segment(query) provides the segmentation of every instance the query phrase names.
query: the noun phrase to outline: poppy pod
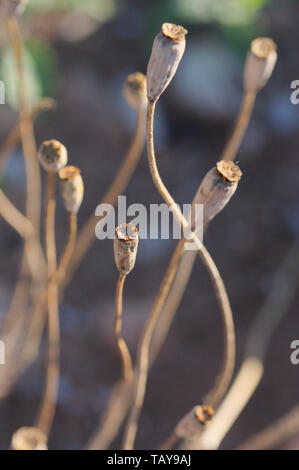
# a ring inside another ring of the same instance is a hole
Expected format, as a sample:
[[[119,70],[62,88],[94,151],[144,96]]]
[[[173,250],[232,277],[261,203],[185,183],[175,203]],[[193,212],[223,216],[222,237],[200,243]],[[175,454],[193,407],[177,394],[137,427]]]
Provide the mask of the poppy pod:
[[[53,172],[53,173],[57,172],[67,164],[68,156],[67,149],[63,144],[56,140],[53,139],[48,141],[44,141],[41,145],[38,152],[38,158],[40,163],[47,172]]]
[[[147,72],[147,95],[149,100],[153,101],[157,100],[170,83],[176,72],[185,50],[186,41],[184,36],[187,34],[187,30],[180,26],[168,23],[163,23],[162,29],[154,39],[151,55],[148,65]]]
[[[2,7],[4,11],[7,16],[17,16],[21,15],[24,11],[27,3],[27,0],[2,0],[1,3]]]
[[[127,102],[133,109],[138,109],[140,105],[145,107],[146,103],[146,76],[139,72],[137,72],[132,74],[128,75],[123,87],[123,93],[124,97]]]
[[[213,219],[227,204],[237,189],[238,183],[243,173],[237,165],[230,161],[224,161],[222,160],[213,168],[207,173],[202,181],[194,199],[192,203],[191,216],[191,221],[192,229],[194,230],[199,222],[196,219],[195,204],[203,204],[203,226],[205,227],[207,223]]]
[[[74,166],[66,166],[59,171],[58,176],[59,174],[61,194],[64,204],[66,211],[70,213],[77,214],[81,205],[83,199],[84,193],[84,186],[82,178],[80,169]]]
[[[139,240],[138,233],[138,229],[134,225],[129,223],[130,224],[122,224],[116,228],[115,234],[116,234],[114,242],[114,254],[116,266],[120,273],[126,275],[130,273],[134,267],[136,259],[138,244]]]
[[[180,420],[175,429],[175,435],[180,438],[190,438],[198,432],[200,428],[210,422],[214,415],[214,410],[209,406],[196,406]]]
[[[252,41],[250,50],[247,57],[244,69],[244,89],[248,91],[258,92],[265,85],[271,76],[277,60],[277,46],[271,38],[261,37]]]
[[[35,427],[21,427],[13,434],[11,444],[11,448],[14,450],[47,450],[47,438],[45,434],[39,429]]]

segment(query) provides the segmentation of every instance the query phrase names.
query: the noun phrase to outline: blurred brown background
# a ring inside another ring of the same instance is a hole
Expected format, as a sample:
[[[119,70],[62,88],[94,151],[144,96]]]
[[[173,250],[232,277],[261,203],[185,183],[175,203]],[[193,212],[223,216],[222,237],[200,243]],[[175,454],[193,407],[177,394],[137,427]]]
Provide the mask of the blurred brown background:
[[[78,218],[80,225],[91,214],[113,178],[127,150],[134,127],[135,115],[122,98],[121,90],[126,75],[138,70],[145,73],[153,38],[164,21],[182,24],[189,30],[186,52],[175,78],[159,102],[155,121],[157,154],[161,174],[179,204],[190,202],[203,176],[216,162],[228,137],[242,97],[242,67],[250,41],[258,35],[270,35],[278,44],[278,62],[270,82],[259,95],[250,126],[238,158],[244,177],[232,201],[210,226],[206,238],[206,244],[224,278],[230,297],[235,318],[239,365],[251,321],[270,290],[274,274],[299,231],[298,187],[299,107],[290,103],[290,83],[299,78],[299,3],[295,0],[194,0],[132,1],[126,0],[44,1],[29,1],[29,7],[22,21],[32,76],[32,101],[42,94],[55,97],[59,106],[57,112],[40,116],[37,122],[37,141],[54,137],[68,146],[70,162],[81,167],[87,193]],[[113,385],[119,377],[120,363],[113,336],[114,293],[117,277],[111,240],[97,240],[66,291],[60,311],[62,327],[62,363],[58,409],[49,446],[53,449],[81,449],[94,431]],[[182,415],[201,400],[212,384],[220,367],[223,354],[220,316],[209,279],[202,265],[197,261],[191,280],[167,340],[151,372],[136,444],[136,448],[157,448]],[[298,296],[273,338],[267,358],[264,378],[255,395],[223,443],[223,448],[232,448],[288,410],[299,401],[299,368],[290,364],[290,342],[298,337]],[[175,244],[172,240],[143,240],[140,245],[136,267],[127,280],[124,305],[124,331],[132,351],[136,351],[138,335],[147,316]],[[45,341],[37,362],[20,378],[9,396],[0,403],[0,445],[3,450],[8,447],[12,432],[21,425],[32,425],[40,400],[44,377]],[[6,312],[18,270],[22,247],[21,239],[1,220],[0,322]],[[1,77],[7,88],[7,105],[0,108],[0,133],[3,139],[16,119],[15,102],[5,33],[1,33]],[[128,205],[135,202],[146,204],[162,202],[152,182],[144,155],[126,192]],[[19,207],[23,205],[23,161],[19,150],[14,155],[1,184]],[[66,216],[59,202],[57,220],[58,247],[62,250],[66,232]]]

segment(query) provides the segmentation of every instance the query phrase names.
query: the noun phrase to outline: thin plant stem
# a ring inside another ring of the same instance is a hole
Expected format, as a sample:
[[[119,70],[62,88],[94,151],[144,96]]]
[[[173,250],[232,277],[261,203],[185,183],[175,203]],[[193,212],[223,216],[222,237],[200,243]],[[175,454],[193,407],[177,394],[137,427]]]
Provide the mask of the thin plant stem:
[[[218,411],[209,426],[199,439],[194,440],[192,448],[198,448],[217,449],[231,428],[242,412],[256,390],[263,376],[265,358],[272,336],[282,319],[286,314],[295,296],[298,287],[299,271],[299,240],[297,239],[293,244],[286,256],[282,264],[275,275],[271,290],[264,304],[256,316],[251,328],[246,345],[245,357],[228,393],[224,399]]]
[[[34,232],[30,240],[28,240],[28,248],[31,252],[32,260],[36,265],[36,270],[35,281],[38,282],[40,261],[37,246],[39,237],[40,223],[41,199],[41,184],[39,164],[36,157],[36,147],[32,120],[28,108],[26,94],[26,85],[24,63],[24,56],[23,45],[18,23],[15,18],[9,18],[7,22],[9,34],[16,62],[17,69],[19,102],[20,126],[21,137],[25,162],[27,186],[26,193],[26,215],[34,227]]]
[[[74,213],[68,213],[68,236],[66,244],[64,250],[60,259],[59,265],[57,271],[57,281],[59,285],[63,282],[69,265],[73,256],[76,244],[77,234],[78,216]]]
[[[119,351],[122,363],[122,372],[121,376],[122,380],[127,381],[132,377],[133,372],[131,356],[127,345],[121,333],[122,327],[123,300],[123,291],[126,275],[120,272],[117,283],[116,292],[116,305],[114,325],[114,333],[117,344]]]
[[[41,338],[47,311],[47,288],[46,286],[34,300],[32,311],[29,323],[29,327],[26,331],[23,341],[23,345],[17,357],[12,357],[10,361],[10,369],[9,378],[7,377],[2,382],[2,376],[0,383],[0,399],[7,394],[14,381],[21,372],[31,363],[37,355],[39,347],[39,342]],[[64,250],[61,256],[56,274],[55,274],[58,284],[62,282],[75,247],[77,228],[77,215],[73,214],[69,214],[68,217],[69,222],[68,235]],[[25,292],[28,292],[28,288],[25,285]],[[18,304],[16,300],[16,305]]]
[[[287,442],[299,433],[299,406],[298,404],[280,418],[272,423],[261,431],[255,434],[243,443],[237,447],[237,450],[269,450],[276,449]]]
[[[145,120],[146,112],[144,106],[140,105],[138,109],[136,128],[130,147],[120,168],[114,180],[109,188],[102,198],[99,204],[107,203],[115,206],[119,195],[123,194],[136,168],[141,156],[145,141]],[[92,214],[81,229],[79,234],[74,255],[70,267],[67,279],[69,281],[95,240],[95,226],[98,221],[98,218]]]
[[[55,191],[55,183],[56,173],[47,172],[46,210],[45,223],[46,244],[46,248],[48,267],[48,294],[47,298],[48,306],[48,351],[46,381],[44,394],[36,426],[49,436],[55,413],[58,393],[59,379],[60,332],[59,317],[58,285],[56,276],[57,264],[55,234],[55,210],[56,206]]]
[[[0,214],[7,223],[19,234],[21,238],[26,239],[31,236],[34,230],[32,223],[28,219],[28,218],[21,213],[8,198],[2,190],[0,190]]]
[[[124,450],[129,450],[133,448],[138,422],[139,414],[143,404],[147,381],[149,365],[149,350],[153,332],[156,326],[161,309],[167,297],[171,285],[176,273],[184,242],[183,238],[177,245],[168,267],[167,271],[163,279],[152,309],[142,333],[137,354],[136,387],[132,409],[126,429],[124,437],[123,446]]]
[[[231,136],[221,156],[220,160],[224,160],[233,161],[236,157],[245,134],[251,117],[254,105],[256,98],[256,92],[250,91],[245,91],[244,93],[242,102],[239,114],[236,122]]]
[[[209,396],[212,401],[210,404],[214,407],[227,388],[233,372],[235,360],[235,339],[233,319],[229,301],[223,281],[217,268],[212,258],[206,249],[193,232],[192,237],[197,246],[198,252],[200,257],[207,269],[211,278],[217,299],[219,303],[225,328],[225,359],[221,374],[217,380],[216,386]],[[140,412],[143,404],[145,394],[149,363],[149,347],[153,331],[159,318],[160,308],[160,303],[159,296],[163,299],[164,291],[163,280],[157,301],[150,315],[142,335],[138,352],[136,385],[133,402],[125,432],[123,446],[125,450],[131,450],[134,446]],[[157,167],[154,148],[153,129],[154,112],[156,103],[155,101],[149,101],[147,112],[147,142],[148,162],[153,181],[163,199],[172,210],[174,215],[183,228],[190,228],[186,220],[162,181]],[[169,282],[170,276],[165,275],[168,291],[174,278],[175,271],[172,280]],[[177,255],[179,260],[181,252],[177,245]],[[174,257],[174,262],[179,262]]]
[[[157,354],[166,337],[176,312],[180,304],[189,281],[197,254],[195,251],[188,251],[182,254],[182,260],[179,266],[177,274],[161,315],[161,322],[160,322],[153,340],[153,355]],[[254,93],[245,92],[233,132],[219,160],[235,160],[246,132],[252,113],[256,97]]]

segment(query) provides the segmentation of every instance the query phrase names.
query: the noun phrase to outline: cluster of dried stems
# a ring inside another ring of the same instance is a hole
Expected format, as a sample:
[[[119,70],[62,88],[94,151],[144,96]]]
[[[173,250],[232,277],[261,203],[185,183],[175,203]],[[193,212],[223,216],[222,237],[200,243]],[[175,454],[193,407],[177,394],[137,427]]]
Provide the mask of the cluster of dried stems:
[[[234,163],[248,125],[258,91],[264,87],[271,75],[277,58],[275,42],[268,38],[258,38],[253,41],[245,63],[244,74],[244,95],[240,111],[232,134],[220,158],[202,180],[193,199],[190,224],[184,217],[159,174],[154,147],[154,115],[157,102],[174,77],[185,50],[187,31],[182,27],[165,22],[154,41],[146,75],[136,73],[128,76],[123,89],[124,97],[137,114],[136,129],[130,147],[114,180],[100,202],[116,205],[117,197],[124,192],[141,156],[146,138],[149,170],[154,184],[183,229],[188,229],[196,250],[185,251],[185,237],[178,242],[170,261],[140,338],[135,366],[122,332],[123,294],[126,277],[134,269],[138,247],[138,229],[131,224],[124,224],[116,228],[114,247],[115,260],[119,275],[116,287],[114,332],[122,366],[121,377],[114,387],[99,426],[87,445],[87,449],[104,449],[110,446],[126,418],[122,447],[127,450],[134,448],[139,419],[145,396],[149,372],[163,344],[188,283],[197,254],[208,271],[218,303],[223,325],[224,351],[222,367],[213,387],[202,402],[184,415],[160,448],[169,449],[181,440],[181,448],[217,448],[253,394],[263,374],[264,358],[274,329],[287,310],[296,290],[298,274],[298,240],[294,243],[273,284],[278,283],[284,278],[288,287],[281,296],[276,285],[256,318],[249,336],[245,359],[230,389],[235,363],[235,332],[232,312],[224,283],[212,257],[202,243],[196,230],[195,204],[202,204],[204,208],[203,228],[205,233],[209,224],[228,203],[236,191],[243,172]],[[13,449],[46,449],[55,413],[58,392],[60,336],[59,319],[59,302],[60,296],[93,243],[96,217],[92,214],[77,235],[77,214],[83,198],[84,188],[80,169],[67,165],[68,153],[64,145],[55,140],[44,141],[37,152],[33,123],[40,111],[55,109],[55,102],[48,98],[42,99],[32,111],[27,103],[23,48],[18,18],[26,2],[19,0],[4,0],[1,4],[16,62],[19,96],[19,119],[0,149],[0,170],[2,174],[13,150],[21,141],[25,162],[27,188],[25,214],[15,207],[4,192],[0,189],[0,215],[25,241],[18,279],[3,326],[2,337],[5,342],[8,367],[0,370],[0,397],[6,396],[16,379],[36,358],[44,329],[47,322],[48,348],[45,387],[35,426],[21,427],[13,434],[11,444]],[[292,413],[279,421],[276,431],[266,430],[243,445],[260,447],[278,445],[285,430],[292,436],[299,426]],[[68,218],[66,247],[57,263],[55,232],[56,183],[57,175],[60,182],[61,196]],[[46,172],[47,179],[44,224],[45,234],[44,249],[40,239],[41,193],[40,164]],[[20,316],[20,304],[24,312]]]

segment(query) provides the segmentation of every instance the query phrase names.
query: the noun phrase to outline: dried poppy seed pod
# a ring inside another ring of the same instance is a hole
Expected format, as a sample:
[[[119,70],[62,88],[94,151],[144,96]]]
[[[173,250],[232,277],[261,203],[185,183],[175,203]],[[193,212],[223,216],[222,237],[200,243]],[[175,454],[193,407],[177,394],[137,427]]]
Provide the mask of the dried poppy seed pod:
[[[114,252],[115,262],[118,269],[120,273],[126,275],[130,273],[134,267],[136,259],[138,244],[139,240],[137,228],[132,224],[122,224],[116,228],[116,236],[114,242]]]
[[[41,145],[38,152],[38,158],[40,162],[44,169],[48,172],[57,172],[67,164],[68,156],[66,147],[58,141],[53,139],[48,141],[44,141]]]
[[[192,203],[191,216],[191,222],[192,230],[196,230],[197,225],[199,222],[196,218],[195,204],[203,204],[203,227],[210,221],[226,206],[237,189],[238,183],[242,176],[242,172],[237,165],[230,161],[224,161],[222,160],[213,168],[207,173],[202,181],[198,190]]]
[[[9,17],[13,16],[17,16],[21,15],[24,11],[27,3],[27,0],[1,0],[1,5],[4,11],[5,15],[9,16]]]
[[[187,34],[187,30],[180,26],[168,23],[164,23],[161,30],[155,38],[147,70],[147,95],[149,100],[153,101],[157,100],[167,87],[174,76],[184,53],[186,44],[185,35]]]
[[[261,37],[252,41],[250,50],[247,57],[244,69],[244,87],[245,91],[258,92],[267,82],[272,74],[275,65],[277,60],[277,46],[271,38]]]
[[[74,166],[66,166],[59,171],[58,176],[59,174],[61,194],[64,204],[65,210],[70,213],[77,214],[81,205],[83,199],[84,193],[84,186],[82,178],[80,169]]]
[[[13,434],[11,442],[11,448],[14,450],[47,450],[47,438],[45,434],[39,429],[35,427],[21,427]]]
[[[123,87],[123,93],[124,97],[127,102],[133,109],[137,109],[141,106],[146,106],[146,76],[139,72],[131,74],[127,77]]]
[[[200,428],[210,422],[214,415],[214,410],[209,406],[195,406],[192,410],[185,415],[179,422],[175,428],[174,433],[179,438],[190,438],[198,432]]]

